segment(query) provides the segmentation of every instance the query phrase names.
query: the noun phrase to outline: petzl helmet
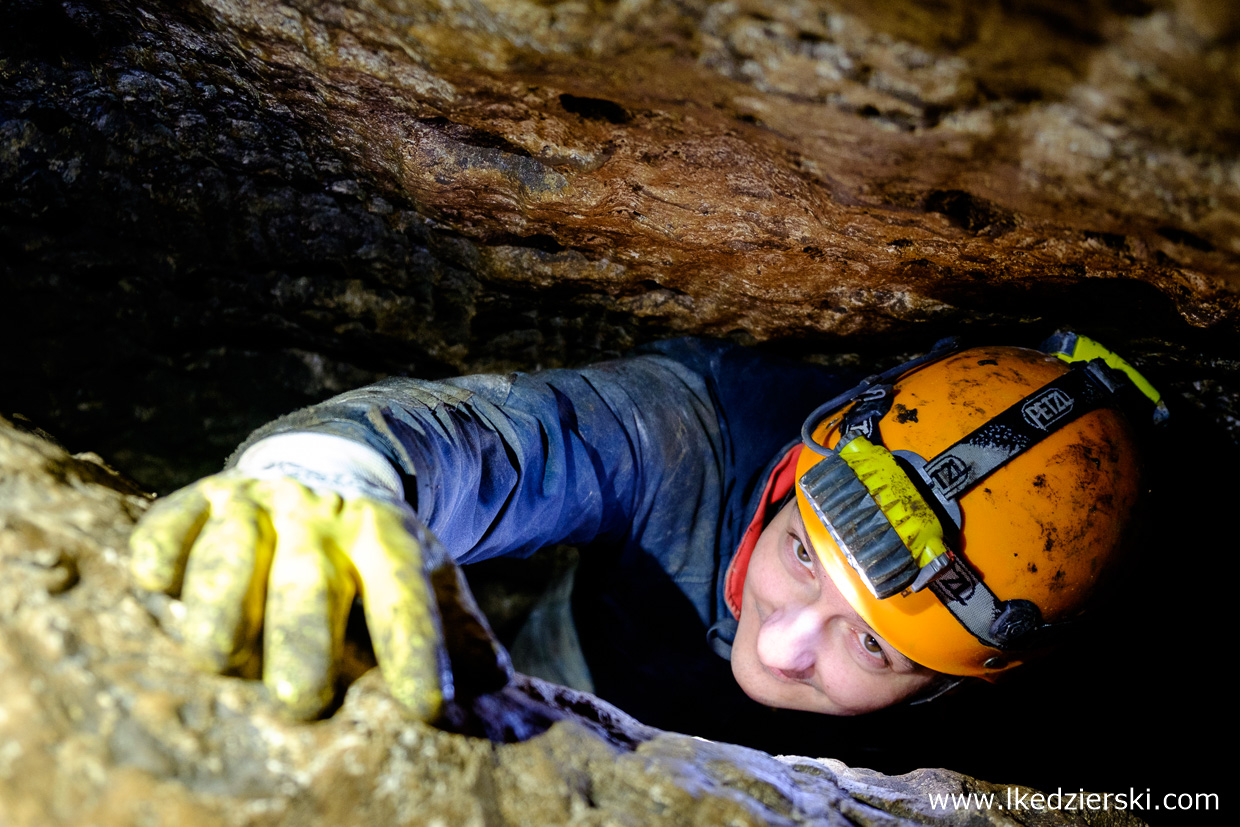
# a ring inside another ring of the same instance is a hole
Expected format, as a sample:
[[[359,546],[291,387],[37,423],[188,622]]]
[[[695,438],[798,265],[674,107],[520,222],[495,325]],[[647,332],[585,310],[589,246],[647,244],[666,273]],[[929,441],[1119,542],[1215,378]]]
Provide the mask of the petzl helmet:
[[[1135,434],[1129,415],[1165,419],[1165,408],[1149,383],[1121,359],[1085,337],[1059,333],[1047,343],[1057,355],[1006,346],[960,350],[948,339],[926,356],[869,380],[816,410],[805,423],[795,496],[811,543],[836,586],[862,618],[894,648],[918,664],[946,674],[993,678],[1050,645],[1071,625],[1116,559],[1140,486]]]

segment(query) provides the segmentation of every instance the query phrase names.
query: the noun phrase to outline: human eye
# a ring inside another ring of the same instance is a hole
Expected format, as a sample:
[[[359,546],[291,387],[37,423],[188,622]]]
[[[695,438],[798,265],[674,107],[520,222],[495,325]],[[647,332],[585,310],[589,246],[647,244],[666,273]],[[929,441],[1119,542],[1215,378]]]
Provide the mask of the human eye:
[[[791,539],[793,553],[797,560],[808,569],[813,571],[814,561],[813,555],[799,538],[792,534]]]
[[[863,629],[855,629],[854,633],[864,657],[871,661],[877,666],[885,667],[890,665],[890,661],[882,644],[876,636]]]

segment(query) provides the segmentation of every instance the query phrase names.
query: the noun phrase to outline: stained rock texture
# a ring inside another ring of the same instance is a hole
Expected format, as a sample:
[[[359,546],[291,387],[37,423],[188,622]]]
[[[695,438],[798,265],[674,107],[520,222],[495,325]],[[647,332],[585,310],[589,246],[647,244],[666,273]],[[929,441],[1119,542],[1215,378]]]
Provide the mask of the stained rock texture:
[[[1000,810],[934,808],[929,793],[996,793],[1002,802],[1009,790],[938,769],[892,778],[825,759],[785,758],[648,728],[594,698],[527,679],[475,705],[496,724],[496,741],[440,731],[405,719],[373,671],[354,684],[332,718],[308,725],[287,721],[257,683],[194,672],[155,620],[173,604],[133,589],[125,567],[127,530],[148,501],[92,455],[70,456],[61,448],[0,421],[0,822],[8,827],[79,825],[539,824],[930,825],[1006,823]],[[1089,812],[1090,825],[1140,824],[1126,812]],[[1086,824],[1072,815],[1040,824]]]
[[[31,357],[4,367],[10,406],[162,491],[212,470],[248,430],[283,411],[387,374],[436,375],[584,362],[672,332],[709,333],[817,353],[856,351],[883,359],[955,331],[1030,342],[1067,323],[1112,341],[1181,389],[1234,408],[1240,265],[1238,12],[1233,4],[1185,0],[888,3],[755,0],[658,2],[361,0],[10,0],[0,41],[0,271],[8,316],[2,343]]]

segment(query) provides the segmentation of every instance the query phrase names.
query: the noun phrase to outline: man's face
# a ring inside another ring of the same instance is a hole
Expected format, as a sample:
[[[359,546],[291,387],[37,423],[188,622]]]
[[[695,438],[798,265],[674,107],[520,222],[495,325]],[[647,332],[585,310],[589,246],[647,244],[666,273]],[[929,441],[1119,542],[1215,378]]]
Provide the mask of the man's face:
[[[731,660],[733,673],[742,690],[754,700],[770,706],[839,715],[853,715],[880,709],[911,697],[932,682],[937,674],[901,656],[862,620],[828,578],[810,544],[794,500],[785,506],[761,534],[751,557],[743,589],[742,608]]]

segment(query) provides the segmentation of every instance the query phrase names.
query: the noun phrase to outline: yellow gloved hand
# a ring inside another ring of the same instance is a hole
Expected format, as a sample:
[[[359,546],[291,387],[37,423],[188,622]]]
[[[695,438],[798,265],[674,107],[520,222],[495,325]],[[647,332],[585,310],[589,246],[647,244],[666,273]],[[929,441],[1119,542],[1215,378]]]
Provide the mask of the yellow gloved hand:
[[[435,539],[401,503],[316,492],[289,478],[252,479],[231,471],[208,477],[152,505],[131,536],[132,570],[141,587],[181,595],[185,608],[182,637],[191,655],[213,671],[243,670],[259,657],[258,636],[262,630],[262,675],[269,689],[298,717],[314,717],[332,701],[343,649],[345,626],[355,594],[361,598],[377,661],[392,694],[422,720],[435,720],[452,691],[452,676],[429,576],[434,569],[454,568]]]

